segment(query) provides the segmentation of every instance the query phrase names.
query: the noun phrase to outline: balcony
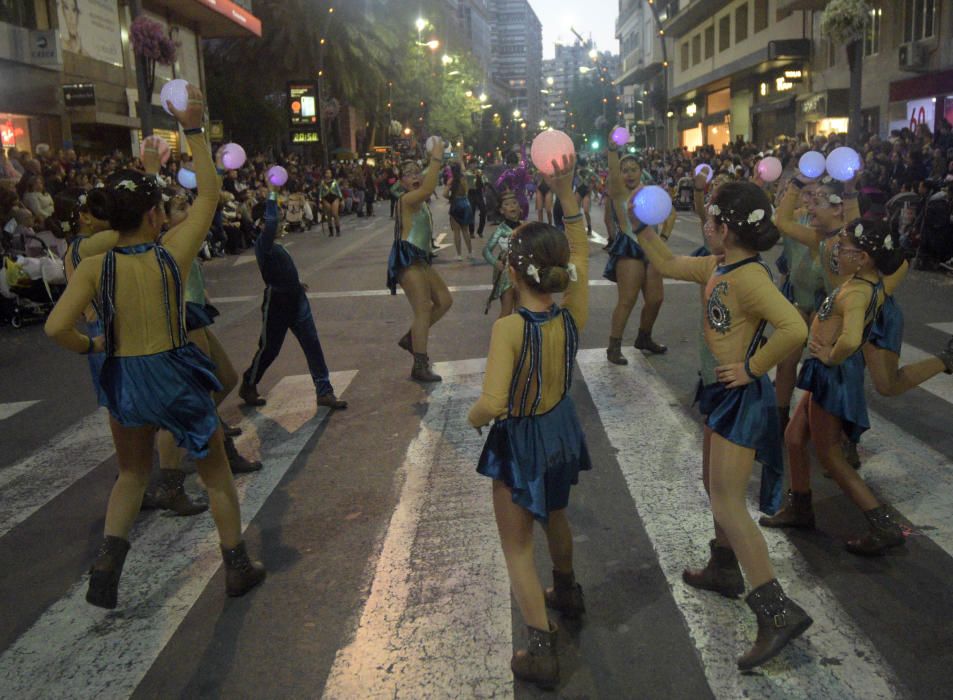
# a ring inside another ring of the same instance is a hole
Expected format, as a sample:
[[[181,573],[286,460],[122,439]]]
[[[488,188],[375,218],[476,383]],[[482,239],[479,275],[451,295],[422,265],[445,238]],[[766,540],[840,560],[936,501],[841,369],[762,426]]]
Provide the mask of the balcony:
[[[663,27],[667,35],[676,38],[681,37],[706,20],[710,19],[719,11],[730,4],[731,0],[693,0],[689,5],[663,23]]]

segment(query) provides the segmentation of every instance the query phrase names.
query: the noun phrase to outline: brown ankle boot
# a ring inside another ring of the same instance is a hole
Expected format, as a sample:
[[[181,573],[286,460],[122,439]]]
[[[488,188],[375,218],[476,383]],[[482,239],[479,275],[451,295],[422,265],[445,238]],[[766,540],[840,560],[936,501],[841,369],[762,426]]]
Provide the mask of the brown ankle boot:
[[[143,497],[142,509],[160,509],[169,512],[163,515],[193,516],[205,512],[208,508],[208,504],[204,502],[193,500],[186,492],[184,488],[185,473],[179,470],[161,470],[159,482],[153,487],[148,488]]]
[[[414,353],[414,363],[411,376],[414,380],[425,382],[437,382],[442,381],[441,376],[434,373],[431,368],[429,358],[425,353]]]
[[[414,354],[412,344],[412,338],[411,331],[408,331],[398,342],[399,347],[407,351],[412,355]]]
[[[745,600],[757,618],[758,629],[756,641],[750,650],[737,661],[739,670],[748,670],[766,662],[775,656],[791,641],[808,629],[813,621],[802,608],[786,596],[777,580],[773,579],[752,591]]]
[[[557,628],[550,622],[549,631],[544,631],[528,626],[528,649],[516,651],[511,660],[511,670],[516,678],[533,683],[541,689],[554,689],[559,681],[559,665],[556,646],[557,640]]]
[[[123,538],[106,535],[96,560],[90,568],[90,577],[86,600],[92,605],[108,609],[114,609],[118,602],[118,587],[125,559],[130,547],[129,542]]]
[[[800,493],[789,490],[781,509],[774,516],[761,516],[759,522],[762,526],[774,528],[790,528],[811,529],[815,528],[815,518],[812,505],[812,493],[809,491],[805,493]]]
[[[905,539],[902,529],[893,519],[886,504],[864,512],[871,529],[862,537],[849,540],[846,544],[847,551],[859,555],[874,556],[883,554],[887,549],[904,545]]]
[[[666,353],[668,349],[665,345],[655,342],[652,338],[650,332],[639,330],[634,346],[637,349],[646,351],[652,354],[662,354]]]
[[[607,358],[609,362],[618,365],[627,365],[628,363],[627,359],[622,355],[621,348],[622,339],[610,337],[607,352]]]
[[[694,588],[716,592],[726,597],[736,598],[743,594],[745,589],[744,581],[738,561],[731,548],[718,545],[716,539],[711,539],[710,544],[710,559],[704,568],[695,570],[687,569],[683,570],[683,581]]]
[[[224,439],[224,445],[225,451],[232,473],[235,474],[255,472],[261,470],[263,466],[262,462],[257,460],[249,460],[239,453],[231,437],[226,436]]]
[[[578,619],[585,611],[585,607],[582,588],[575,580],[574,572],[563,573],[553,569],[553,587],[545,591],[546,606],[552,609],[558,611],[567,619]]]
[[[221,548],[226,571],[226,592],[229,597],[240,597],[264,580],[266,576],[266,571],[260,562],[250,560],[244,542],[240,542],[237,546],[231,549]]]

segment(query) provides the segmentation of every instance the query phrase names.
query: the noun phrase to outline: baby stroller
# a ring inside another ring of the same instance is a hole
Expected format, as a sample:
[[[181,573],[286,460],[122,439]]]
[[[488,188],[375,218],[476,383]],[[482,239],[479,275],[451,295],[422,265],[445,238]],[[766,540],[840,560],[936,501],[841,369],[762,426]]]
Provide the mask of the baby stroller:
[[[0,316],[15,328],[21,328],[25,323],[46,319],[67,284],[63,263],[53,255],[48,246],[37,236],[27,236],[30,244],[40,241],[42,254],[38,257],[13,256],[10,251],[3,255],[0,273]]]
[[[289,232],[299,232],[305,230],[305,202],[303,196],[297,195],[293,195],[287,199],[285,215],[285,224]]]
[[[679,179],[677,183],[677,192],[673,203],[676,210],[681,211],[688,211],[692,210],[694,203],[694,184],[691,178],[686,176]]]
[[[886,204],[886,218],[893,232],[898,235],[902,248],[912,256],[915,252],[919,244],[919,234],[916,225],[918,213],[921,203],[921,197],[913,192],[901,192],[890,199]]]

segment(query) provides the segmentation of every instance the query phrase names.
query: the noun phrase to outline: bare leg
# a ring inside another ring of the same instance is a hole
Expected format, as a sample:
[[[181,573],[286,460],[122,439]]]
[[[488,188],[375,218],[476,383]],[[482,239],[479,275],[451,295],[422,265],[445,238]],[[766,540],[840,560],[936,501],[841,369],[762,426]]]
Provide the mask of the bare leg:
[[[809,407],[812,403],[811,394],[807,393],[801,399],[790,419],[784,435],[784,440],[789,460],[791,490],[797,493],[808,493],[811,489],[811,482],[810,471],[811,467],[808,449],[808,443],[811,438],[811,432],[809,420]]]
[[[622,338],[629,317],[637,301],[638,293],[645,275],[645,264],[641,261],[631,258],[620,258],[617,263],[616,269],[618,300],[612,315],[610,336],[614,338]]]
[[[415,264],[402,270],[399,274],[399,282],[413,310],[413,320],[411,329],[413,352],[426,354],[429,331],[434,304],[432,300],[426,265]]]
[[[711,501],[710,474],[710,462],[711,438],[713,431],[705,425],[703,439],[703,483],[706,491]],[[713,523],[716,543],[723,547],[730,547],[729,541],[727,535],[718,523],[713,514]]]
[[[453,236],[454,244],[458,258],[462,256],[462,248],[461,241],[462,233],[460,228],[455,221],[451,217],[450,226]]]
[[[453,304],[453,300],[449,290],[446,284],[439,274],[431,265],[425,268],[426,277],[429,288],[430,297],[432,304],[429,322],[431,327],[437,323],[449,310]]]
[[[641,313],[639,330],[650,336],[664,300],[664,287],[662,275],[654,266],[648,265],[644,274],[641,288],[643,295],[643,307]]]
[[[895,353],[872,345],[868,343],[863,346],[863,351],[868,370],[877,392],[884,396],[899,396],[945,370],[944,362],[935,356],[899,368],[899,356]]]
[[[198,472],[207,490],[211,512],[217,528],[221,545],[227,549],[235,548],[241,541],[241,523],[239,502],[228,461],[224,451],[223,434],[220,426],[209,442],[209,454],[204,458],[197,460]]]
[[[842,446],[842,424],[840,419],[824,410],[817,402],[812,401],[808,409],[811,437],[818,459],[844,492],[864,512],[878,507],[880,503],[855,469],[850,466],[845,457]]]
[[[154,427],[124,427],[110,416],[110,426],[114,441],[119,469],[119,475],[113,486],[108,503],[104,529],[105,535],[128,539],[129,532],[141,508],[142,498],[149,481],[152,464],[153,445],[156,431]]]
[[[570,525],[564,509],[549,512],[548,523],[544,526],[553,567],[558,572],[568,574],[573,572],[573,543]]]
[[[513,503],[511,490],[499,480],[493,480],[493,499],[495,516],[512,589],[525,623],[530,626],[540,630],[549,630],[549,624],[545,606],[544,592],[535,567],[533,541],[533,518],[529,511]]]
[[[215,374],[224,388],[220,391],[215,393],[213,397],[217,406],[221,404],[224,400],[238,384],[239,376],[221,342],[207,327],[205,333],[209,356],[216,365]]]

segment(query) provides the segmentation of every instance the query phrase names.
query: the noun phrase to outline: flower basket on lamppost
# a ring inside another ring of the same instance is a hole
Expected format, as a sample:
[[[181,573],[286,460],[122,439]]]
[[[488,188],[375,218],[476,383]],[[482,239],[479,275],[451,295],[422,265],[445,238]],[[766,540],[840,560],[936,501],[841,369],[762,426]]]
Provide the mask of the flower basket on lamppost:
[[[871,10],[863,0],[830,0],[822,13],[821,20],[822,33],[831,39],[834,45],[846,47],[850,71],[848,140],[855,145],[860,137],[861,115],[861,101],[863,50],[863,43]]]
[[[156,65],[172,65],[176,57],[176,44],[166,33],[161,24],[141,15],[132,22],[130,29],[131,42],[138,64],[140,96],[139,107],[140,119],[144,136],[151,135],[151,100],[154,89]]]

